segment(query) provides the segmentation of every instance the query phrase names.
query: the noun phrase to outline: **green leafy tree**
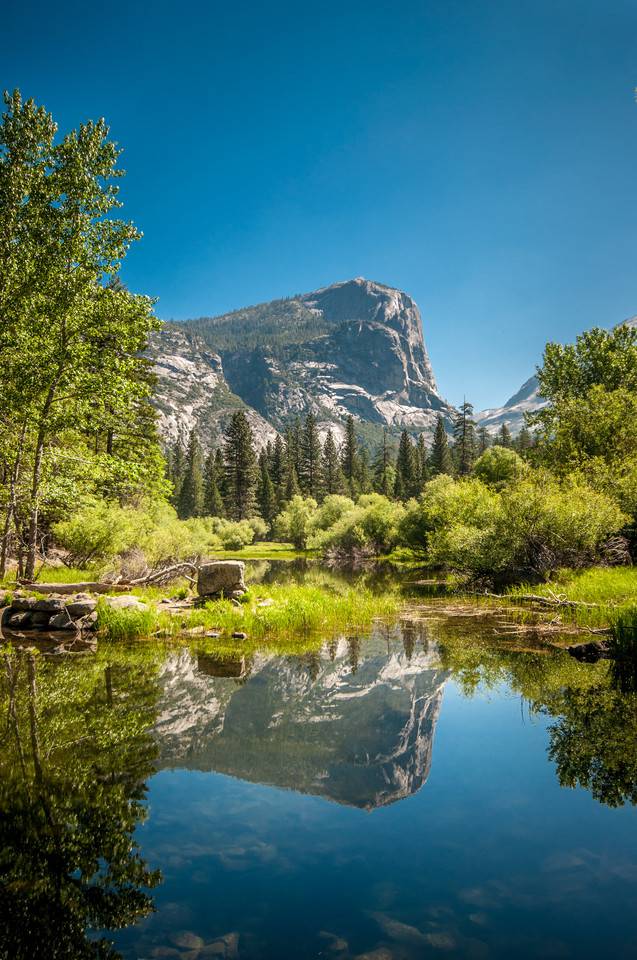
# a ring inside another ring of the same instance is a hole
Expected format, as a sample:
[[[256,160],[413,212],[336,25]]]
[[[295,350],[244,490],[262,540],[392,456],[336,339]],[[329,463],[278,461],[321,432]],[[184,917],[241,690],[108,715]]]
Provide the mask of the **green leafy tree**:
[[[227,516],[235,520],[247,519],[254,513],[256,502],[257,463],[253,445],[252,432],[244,411],[238,410],[232,417],[224,438],[225,482],[225,503]]]

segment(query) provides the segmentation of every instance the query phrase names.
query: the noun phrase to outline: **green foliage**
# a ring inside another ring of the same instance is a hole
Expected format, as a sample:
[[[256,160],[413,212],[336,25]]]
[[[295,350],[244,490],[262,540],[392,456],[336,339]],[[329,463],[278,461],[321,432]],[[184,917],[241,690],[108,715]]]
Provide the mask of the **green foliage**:
[[[515,451],[499,445],[495,445],[487,449],[474,464],[473,475],[486,484],[496,487],[518,478],[524,474],[526,468],[523,460]]]
[[[224,454],[226,469],[224,490],[226,501],[226,514],[234,520],[242,520],[254,514],[256,502],[257,463],[253,445],[252,432],[244,411],[237,411],[232,417],[224,439]]]
[[[402,504],[391,501],[379,494],[360,495],[355,505],[346,498],[332,498],[328,509],[316,518],[314,525],[315,532],[309,544],[320,550],[329,552],[354,553],[359,552],[375,554],[389,553],[398,542],[399,528],[405,512]]]
[[[444,423],[442,416],[438,415],[435,428],[432,448],[429,463],[430,470],[433,475],[442,474],[451,475],[453,472],[453,464]]]
[[[609,645],[611,653],[614,657],[630,659],[637,664],[637,602],[633,602],[614,613],[611,619],[611,637]]]
[[[282,512],[275,518],[274,525],[275,534],[282,539],[292,542],[296,548],[301,550],[307,547],[309,538],[313,528],[313,522],[317,513],[317,502],[312,498],[304,498],[299,495],[294,495]]]

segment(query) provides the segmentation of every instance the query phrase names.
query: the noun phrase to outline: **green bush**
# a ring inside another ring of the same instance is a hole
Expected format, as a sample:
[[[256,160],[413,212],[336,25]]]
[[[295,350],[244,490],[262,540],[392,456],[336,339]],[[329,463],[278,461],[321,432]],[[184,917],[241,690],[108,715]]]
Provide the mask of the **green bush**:
[[[359,552],[378,554],[390,552],[398,542],[400,526],[405,513],[405,508],[401,502],[394,502],[379,494],[366,494],[360,496],[354,505],[351,500],[347,508],[348,498],[332,498],[343,502],[331,505],[333,515],[341,514],[330,526],[324,527],[315,526],[315,532],[309,544],[324,551],[348,553]]]
[[[317,513],[317,502],[312,498],[305,498],[297,494],[290,501],[285,508],[275,519],[273,525],[275,536],[281,540],[292,542],[297,549],[306,549],[313,527],[313,523]]]
[[[124,552],[140,541],[147,533],[152,524],[148,515],[142,511],[123,507],[115,503],[96,499],[87,499],[70,518],[55,523],[52,528],[56,542],[67,551],[69,562],[77,566],[83,567],[92,562],[110,559]]]
[[[529,469],[520,456],[514,450],[497,445],[486,450],[478,459],[474,465],[473,470],[473,475],[483,482],[491,486],[500,487],[507,483],[520,477]]]

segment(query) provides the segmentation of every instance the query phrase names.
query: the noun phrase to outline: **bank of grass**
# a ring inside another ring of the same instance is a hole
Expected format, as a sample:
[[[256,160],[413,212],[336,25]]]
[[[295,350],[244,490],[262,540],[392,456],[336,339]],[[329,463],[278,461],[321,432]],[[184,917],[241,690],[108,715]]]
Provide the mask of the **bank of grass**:
[[[237,550],[223,550],[211,552],[210,557],[216,559],[271,560],[292,560],[302,558],[318,557],[318,551],[296,550],[291,543],[287,543],[263,541],[254,543]]]
[[[366,628],[376,619],[389,618],[396,615],[400,606],[400,595],[397,589],[388,589],[378,592],[359,586],[329,590],[311,585],[282,585],[258,586],[251,590],[242,604],[237,606],[226,600],[208,602],[202,607],[180,611],[176,616],[160,608],[153,599],[141,591],[141,598],[149,602],[148,610],[112,609],[103,599],[98,605],[98,629],[100,635],[112,640],[131,640],[140,638],[159,637],[197,636],[196,631],[218,631],[221,639],[231,637],[234,632],[244,632],[249,640],[294,641],[304,642],[308,637],[316,636],[322,639],[344,630]]]
[[[560,570],[556,576],[547,583],[533,586],[527,584],[511,587],[507,592],[508,597],[515,598],[525,594],[532,594],[553,598],[563,598],[583,604],[592,604],[596,606],[584,606],[573,608],[561,607],[557,608],[564,621],[573,622],[580,626],[594,628],[604,628],[612,625],[620,611],[637,605],[637,567],[595,567],[582,570]]]

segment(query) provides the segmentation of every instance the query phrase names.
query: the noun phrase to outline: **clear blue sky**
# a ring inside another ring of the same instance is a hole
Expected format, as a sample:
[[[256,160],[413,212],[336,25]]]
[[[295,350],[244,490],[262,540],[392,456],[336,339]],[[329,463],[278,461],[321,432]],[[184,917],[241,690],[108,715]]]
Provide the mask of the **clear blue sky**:
[[[567,340],[591,324],[609,325],[637,312],[637,3],[633,0],[440,0],[416,2],[207,2],[106,4],[4,0],[0,81],[47,105],[63,128],[103,115],[125,151],[124,211],[146,234],[129,258],[122,275],[131,288],[159,297],[158,313],[166,319],[208,315],[360,275],[403,288],[415,297],[422,311],[425,336],[442,392],[455,403],[465,394],[479,407],[502,403],[532,371],[546,339]]]

